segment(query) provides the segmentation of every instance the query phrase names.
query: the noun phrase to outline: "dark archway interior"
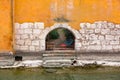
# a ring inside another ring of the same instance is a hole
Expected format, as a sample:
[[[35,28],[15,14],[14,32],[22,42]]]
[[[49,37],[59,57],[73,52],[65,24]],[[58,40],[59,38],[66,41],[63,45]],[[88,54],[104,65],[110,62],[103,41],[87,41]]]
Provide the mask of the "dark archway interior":
[[[63,28],[59,28],[55,29],[50,32],[49,33],[46,38],[46,50],[74,50],[75,40],[75,38],[72,32],[67,29]]]

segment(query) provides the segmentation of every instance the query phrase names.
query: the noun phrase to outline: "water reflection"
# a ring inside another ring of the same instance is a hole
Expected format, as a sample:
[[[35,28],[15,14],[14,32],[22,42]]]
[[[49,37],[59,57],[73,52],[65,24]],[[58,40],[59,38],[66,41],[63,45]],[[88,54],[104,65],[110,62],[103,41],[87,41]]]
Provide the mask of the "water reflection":
[[[92,70],[88,69],[89,70],[82,69],[82,70],[80,69],[76,71],[74,71],[69,69],[65,70],[67,69],[63,70],[57,70],[57,72],[49,73],[42,69],[18,69],[20,70],[16,69],[16,70],[14,69],[12,70],[0,70],[0,80],[120,80],[120,69],[116,70],[118,69],[112,71],[110,70],[104,70],[104,69],[101,71],[97,69],[96,70]]]

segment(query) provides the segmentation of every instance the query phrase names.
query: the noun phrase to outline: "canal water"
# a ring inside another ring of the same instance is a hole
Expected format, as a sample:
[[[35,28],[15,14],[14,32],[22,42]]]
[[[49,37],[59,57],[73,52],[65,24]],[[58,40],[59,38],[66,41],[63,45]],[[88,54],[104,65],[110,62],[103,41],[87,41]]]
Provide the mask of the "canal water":
[[[44,69],[39,68],[35,69],[8,69],[0,70],[0,80],[120,80],[120,68],[110,69],[112,68],[105,68],[89,69],[78,69],[72,68],[56,69]]]

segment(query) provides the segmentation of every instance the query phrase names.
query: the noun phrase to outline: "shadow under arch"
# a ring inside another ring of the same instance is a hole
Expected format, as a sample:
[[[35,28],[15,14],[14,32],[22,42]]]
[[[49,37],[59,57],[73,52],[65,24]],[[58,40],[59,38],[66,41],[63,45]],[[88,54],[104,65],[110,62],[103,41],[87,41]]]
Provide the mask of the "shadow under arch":
[[[50,31],[47,35],[45,39],[46,50],[74,50],[75,46],[75,37],[73,33],[69,30],[68,29],[59,27],[60,28],[56,28]]]

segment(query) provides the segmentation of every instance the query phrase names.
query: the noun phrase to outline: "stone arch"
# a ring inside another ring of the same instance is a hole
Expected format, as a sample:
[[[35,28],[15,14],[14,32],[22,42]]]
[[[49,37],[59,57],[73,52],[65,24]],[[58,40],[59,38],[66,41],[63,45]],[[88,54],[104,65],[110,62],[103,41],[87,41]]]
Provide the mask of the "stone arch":
[[[76,48],[80,45],[77,45],[77,43],[80,38],[80,33],[76,30],[72,28],[71,29],[71,25],[70,27],[67,23],[57,23],[52,26],[43,30],[41,35],[40,36],[40,43],[41,41],[40,49],[41,51],[45,51],[46,49],[45,50],[46,47],[45,42],[46,44],[45,40],[46,42],[46,38],[49,33],[53,30],[59,28],[64,28],[68,30],[72,33],[73,33],[73,34],[75,38],[75,46],[74,47],[76,51],[78,49]]]

